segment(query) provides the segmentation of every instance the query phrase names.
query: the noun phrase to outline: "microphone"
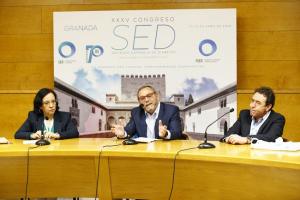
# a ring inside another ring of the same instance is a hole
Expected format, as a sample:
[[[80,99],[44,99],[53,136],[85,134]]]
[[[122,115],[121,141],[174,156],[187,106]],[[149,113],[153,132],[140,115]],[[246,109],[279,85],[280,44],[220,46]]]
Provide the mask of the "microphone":
[[[122,144],[125,145],[133,145],[139,143],[133,139],[130,138],[133,136],[130,136],[132,135],[127,133],[127,138],[123,140]]]
[[[207,126],[205,130],[204,137],[204,142],[200,144],[199,144],[198,148],[203,149],[211,148],[215,148],[215,145],[212,144],[207,142],[207,130],[209,127],[220,119],[227,114],[234,111],[234,108],[231,108],[230,110],[219,117],[214,121]]]
[[[35,144],[39,146],[49,145],[50,143],[48,139],[47,141],[44,137],[44,120],[42,124],[41,137]],[[48,117],[46,116],[45,115],[44,119],[48,120]]]

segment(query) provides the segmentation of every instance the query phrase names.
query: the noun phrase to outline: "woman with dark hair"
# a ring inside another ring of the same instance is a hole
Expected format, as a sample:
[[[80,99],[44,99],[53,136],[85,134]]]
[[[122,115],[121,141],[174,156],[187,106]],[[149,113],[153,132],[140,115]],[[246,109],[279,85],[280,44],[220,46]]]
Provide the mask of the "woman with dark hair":
[[[39,90],[34,99],[34,109],[28,113],[28,117],[23,124],[15,134],[15,139],[40,139],[42,135],[42,128],[44,135],[45,139],[60,139],[75,138],[79,135],[78,131],[76,127],[72,122],[70,113],[58,111],[59,109],[56,93],[51,89],[47,88],[43,88]]]

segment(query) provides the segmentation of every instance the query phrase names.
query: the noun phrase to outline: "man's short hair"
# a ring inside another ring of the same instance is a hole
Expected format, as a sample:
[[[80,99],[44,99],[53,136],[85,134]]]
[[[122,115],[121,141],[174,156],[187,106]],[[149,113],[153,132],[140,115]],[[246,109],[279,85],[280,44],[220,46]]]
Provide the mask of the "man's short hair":
[[[258,93],[261,94],[266,97],[266,106],[271,104],[272,105],[271,110],[274,106],[275,102],[275,95],[273,91],[270,87],[263,86],[261,87],[260,87],[256,89],[255,89],[254,93]]]
[[[142,89],[146,88],[150,88],[155,94],[157,93],[154,87],[150,85],[144,85],[140,87],[137,92],[137,98],[139,98],[139,93]]]

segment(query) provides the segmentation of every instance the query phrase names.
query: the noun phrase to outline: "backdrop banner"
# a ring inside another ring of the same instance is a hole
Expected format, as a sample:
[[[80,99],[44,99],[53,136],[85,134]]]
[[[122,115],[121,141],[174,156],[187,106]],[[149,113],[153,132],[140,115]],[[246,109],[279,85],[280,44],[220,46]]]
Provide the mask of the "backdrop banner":
[[[151,84],[159,91],[161,101],[177,105],[180,109],[184,130],[188,132],[203,133],[208,124],[232,108],[236,108],[237,99],[236,92],[236,59],[236,9],[181,9],[179,10],[137,10],[58,12],[54,12],[54,65],[55,89],[58,94],[61,110],[69,111],[82,134],[110,129],[111,123],[126,123],[130,117],[130,110],[138,104],[136,94],[138,88],[145,84]],[[225,116],[217,123],[209,128],[208,132],[212,134],[223,134],[224,127],[232,125],[236,119],[236,111]]]

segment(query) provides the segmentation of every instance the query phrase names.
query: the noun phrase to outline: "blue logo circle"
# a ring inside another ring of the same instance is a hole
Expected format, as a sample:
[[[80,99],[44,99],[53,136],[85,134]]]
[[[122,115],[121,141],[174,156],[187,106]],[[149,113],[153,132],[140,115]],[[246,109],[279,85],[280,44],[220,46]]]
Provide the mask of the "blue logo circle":
[[[92,51],[92,55],[96,57],[98,57],[102,55],[103,55],[104,51],[104,49],[99,45],[97,45],[93,47]]]
[[[200,53],[204,56],[209,56],[215,53],[217,49],[217,45],[216,44],[213,40],[209,39],[204,39],[206,40],[202,40],[199,45],[199,49]],[[203,46],[205,45],[210,45],[211,47],[211,48],[210,52],[204,52]]]
[[[64,58],[68,58],[74,55],[76,50],[75,46],[72,42],[66,41],[62,43],[61,43],[58,50],[59,50],[59,54]],[[62,50],[65,46],[69,47],[71,51],[69,51],[71,52],[67,54],[62,51]]]

